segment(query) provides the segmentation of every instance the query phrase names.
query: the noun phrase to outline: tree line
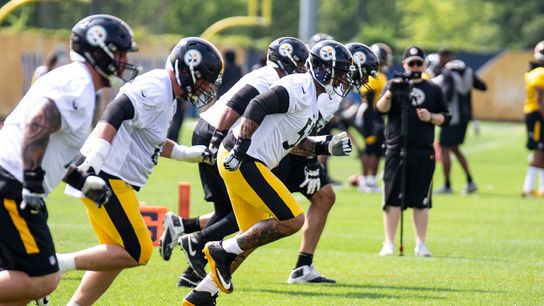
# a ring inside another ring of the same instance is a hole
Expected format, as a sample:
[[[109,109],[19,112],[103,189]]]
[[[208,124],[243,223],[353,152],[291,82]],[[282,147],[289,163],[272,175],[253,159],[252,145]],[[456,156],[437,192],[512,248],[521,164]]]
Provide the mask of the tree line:
[[[355,40],[368,43],[380,41],[388,43],[398,50],[413,43],[429,49],[449,48],[475,52],[490,52],[505,49],[530,49],[539,41],[544,39],[544,1],[538,0],[399,0],[318,0],[317,31],[330,34],[340,41]],[[42,2],[27,6],[14,12],[1,26],[20,31],[35,28],[53,30],[67,30],[78,20],[92,11],[116,15],[127,21],[139,35],[172,34],[178,36],[198,36],[210,25],[216,21],[230,16],[247,15],[247,0],[93,0],[86,4],[75,1]],[[254,27],[250,28],[236,27],[222,32],[221,37],[236,36],[266,41],[279,36],[298,36],[300,1],[284,0],[272,0],[272,25],[265,28]],[[0,0],[0,5],[6,4],[7,0]]]

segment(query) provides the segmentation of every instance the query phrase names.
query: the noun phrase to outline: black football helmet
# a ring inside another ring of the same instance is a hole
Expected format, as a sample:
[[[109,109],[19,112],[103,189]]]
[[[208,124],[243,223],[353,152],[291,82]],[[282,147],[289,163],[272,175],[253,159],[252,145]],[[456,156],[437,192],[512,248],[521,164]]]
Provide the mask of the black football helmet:
[[[310,49],[317,43],[324,40],[334,40],[334,37],[328,34],[322,33],[315,33],[310,39],[308,44]]]
[[[544,41],[540,41],[534,48],[534,59],[540,61],[544,61]]]
[[[127,62],[121,62],[115,55],[116,51],[127,52],[139,51],[133,38],[133,33],[130,27],[122,20],[114,16],[103,14],[98,14],[89,16],[81,20],[72,28],[71,45],[71,51],[78,55],[71,55],[75,60],[79,56],[89,63],[107,80],[113,75],[127,82],[133,80],[140,70],[138,66]]]
[[[377,79],[378,75],[379,60],[372,50],[367,46],[361,43],[349,43],[344,46],[350,51],[352,55],[355,68],[352,78],[355,90],[359,91],[360,87],[364,86],[370,91],[371,89],[368,84],[368,77],[372,77]]]
[[[282,37],[273,41],[268,47],[267,60],[267,65],[268,65],[274,68],[278,68],[283,71],[286,75],[296,73],[302,73],[306,71],[304,65],[308,57],[309,53],[304,43],[299,39],[291,37]]]
[[[387,44],[383,43],[375,43],[370,46],[371,50],[375,53],[379,60],[380,65],[383,71],[387,72],[392,65],[393,63],[393,54],[391,49]]]
[[[325,88],[326,92],[331,96],[335,94],[345,97],[350,91],[352,84],[352,74],[355,70],[353,63],[353,58],[350,52],[345,46],[338,42],[333,40],[324,40],[314,45],[311,49],[307,63],[307,67],[316,81]]]
[[[196,85],[198,79],[202,79],[213,85],[220,85],[224,67],[224,62],[220,53],[214,45],[203,39],[196,37],[189,37],[181,39],[171,52],[167,61],[167,64],[174,73],[178,85],[186,92],[189,99],[196,107],[201,107],[209,103],[217,95],[214,86],[211,86],[206,90]],[[199,90],[203,91],[198,95]]]

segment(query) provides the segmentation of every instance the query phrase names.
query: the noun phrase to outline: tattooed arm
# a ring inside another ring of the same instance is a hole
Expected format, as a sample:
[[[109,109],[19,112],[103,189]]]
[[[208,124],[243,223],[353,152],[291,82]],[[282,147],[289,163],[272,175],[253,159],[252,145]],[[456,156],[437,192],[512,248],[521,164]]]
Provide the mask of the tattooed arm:
[[[241,121],[240,126],[240,137],[246,139],[251,139],[251,137],[258,127],[259,125],[254,121],[250,119],[244,117]]]
[[[308,138],[304,138],[298,145],[294,147],[290,153],[291,154],[302,156],[316,156],[316,145],[319,143],[316,141]]]
[[[23,166],[23,170],[37,170],[40,166],[48,144],[50,134],[51,134],[59,130],[61,126],[61,116],[59,111],[55,104],[52,100],[45,99],[31,118],[27,121],[23,138],[22,152]]]
[[[45,206],[45,191],[43,187],[43,183],[45,172],[42,168],[41,165],[48,143],[50,135],[61,128],[61,116],[58,109],[52,100],[44,99],[34,114],[27,120],[23,137],[22,151],[23,169],[23,178],[22,201],[20,205],[21,210],[28,209],[34,214],[40,212]]]

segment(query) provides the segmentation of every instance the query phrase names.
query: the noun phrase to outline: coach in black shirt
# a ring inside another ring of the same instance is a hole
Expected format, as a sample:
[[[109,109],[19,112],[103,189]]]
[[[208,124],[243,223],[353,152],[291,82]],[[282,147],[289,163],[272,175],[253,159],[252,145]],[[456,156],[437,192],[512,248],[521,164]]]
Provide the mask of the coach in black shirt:
[[[415,256],[432,256],[425,244],[429,210],[432,206],[431,198],[432,178],[435,167],[435,153],[433,148],[434,132],[435,125],[447,124],[450,118],[447,108],[446,102],[440,87],[420,77],[425,68],[423,64],[425,56],[422,50],[414,45],[405,50],[402,61],[406,74],[410,76],[410,92],[407,100],[408,106],[407,114],[406,169],[406,207],[413,207],[413,220],[416,237]],[[394,238],[401,210],[400,190],[401,186],[401,143],[402,101],[398,93],[399,79],[395,78],[388,83],[381,97],[377,102],[377,109],[380,113],[389,115],[385,131],[386,147],[384,177],[384,195],[383,202],[385,241],[379,255],[384,256],[394,255]]]

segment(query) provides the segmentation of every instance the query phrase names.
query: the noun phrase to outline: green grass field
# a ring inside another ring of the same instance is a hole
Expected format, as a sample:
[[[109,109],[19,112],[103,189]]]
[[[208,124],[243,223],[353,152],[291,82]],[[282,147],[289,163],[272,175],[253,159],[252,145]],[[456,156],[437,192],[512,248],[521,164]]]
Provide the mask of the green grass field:
[[[286,280],[296,261],[300,238],[300,233],[269,245],[253,253],[234,275],[235,291],[230,295],[220,294],[218,305],[410,305],[433,304],[464,305],[544,305],[544,199],[522,199],[520,195],[527,164],[528,151],[524,148],[525,134],[523,125],[508,123],[482,123],[479,137],[470,130],[464,148],[479,188],[478,194],[470,196],[459,195],[465,179],[456,161],[453,170],[453,187],[457,194],[446,196],[434,196],[429,225],[427,245],[435,257],[429,258],[417,258],[413,256],[414,242],[410,210],[405,216],[405,256],[383,258],[377,255],[383,239],[381,208],[381,196],[364,194],[347,185],[347,177],[360,171],[359,161],[352,157],[331,159],[331,176],[344,182],[344,186],[337,189],[337,201],[329,216],[328,222],[314,258],[316,268],[325,275],[337,279],[336,285],[287,285]],[[184,254],[177,249],[169,262],[163,262],[156,248],[148,265],[124,271],[96,305],[180,305],[183,297],[189,289],[175,287],[176,282],[185,264]],[[177,211],[177,183],[181,181],[191,182],[191,215],[198,215],[210,211],[212,206],[202,201],[202,193],[196,166],[162,159],[138,197],[149,205],[161,205]],[[71,252],[94,245],[96,240],[87,220],[83,206],[77,200],[63,196],[61,185],[48,199],[49,222],[59,252]],[[71,272],[64,275],[58,288],[52,295],[52,305],[62,305],[67,302],[79,283],[83,272]],[[183,143],[188,143],[193,121],[184,125]],[[439,165],[435,173],[435,186],[442,186],[442,173]],[[303,197],[298,197],[305,209],[309,203]]]

